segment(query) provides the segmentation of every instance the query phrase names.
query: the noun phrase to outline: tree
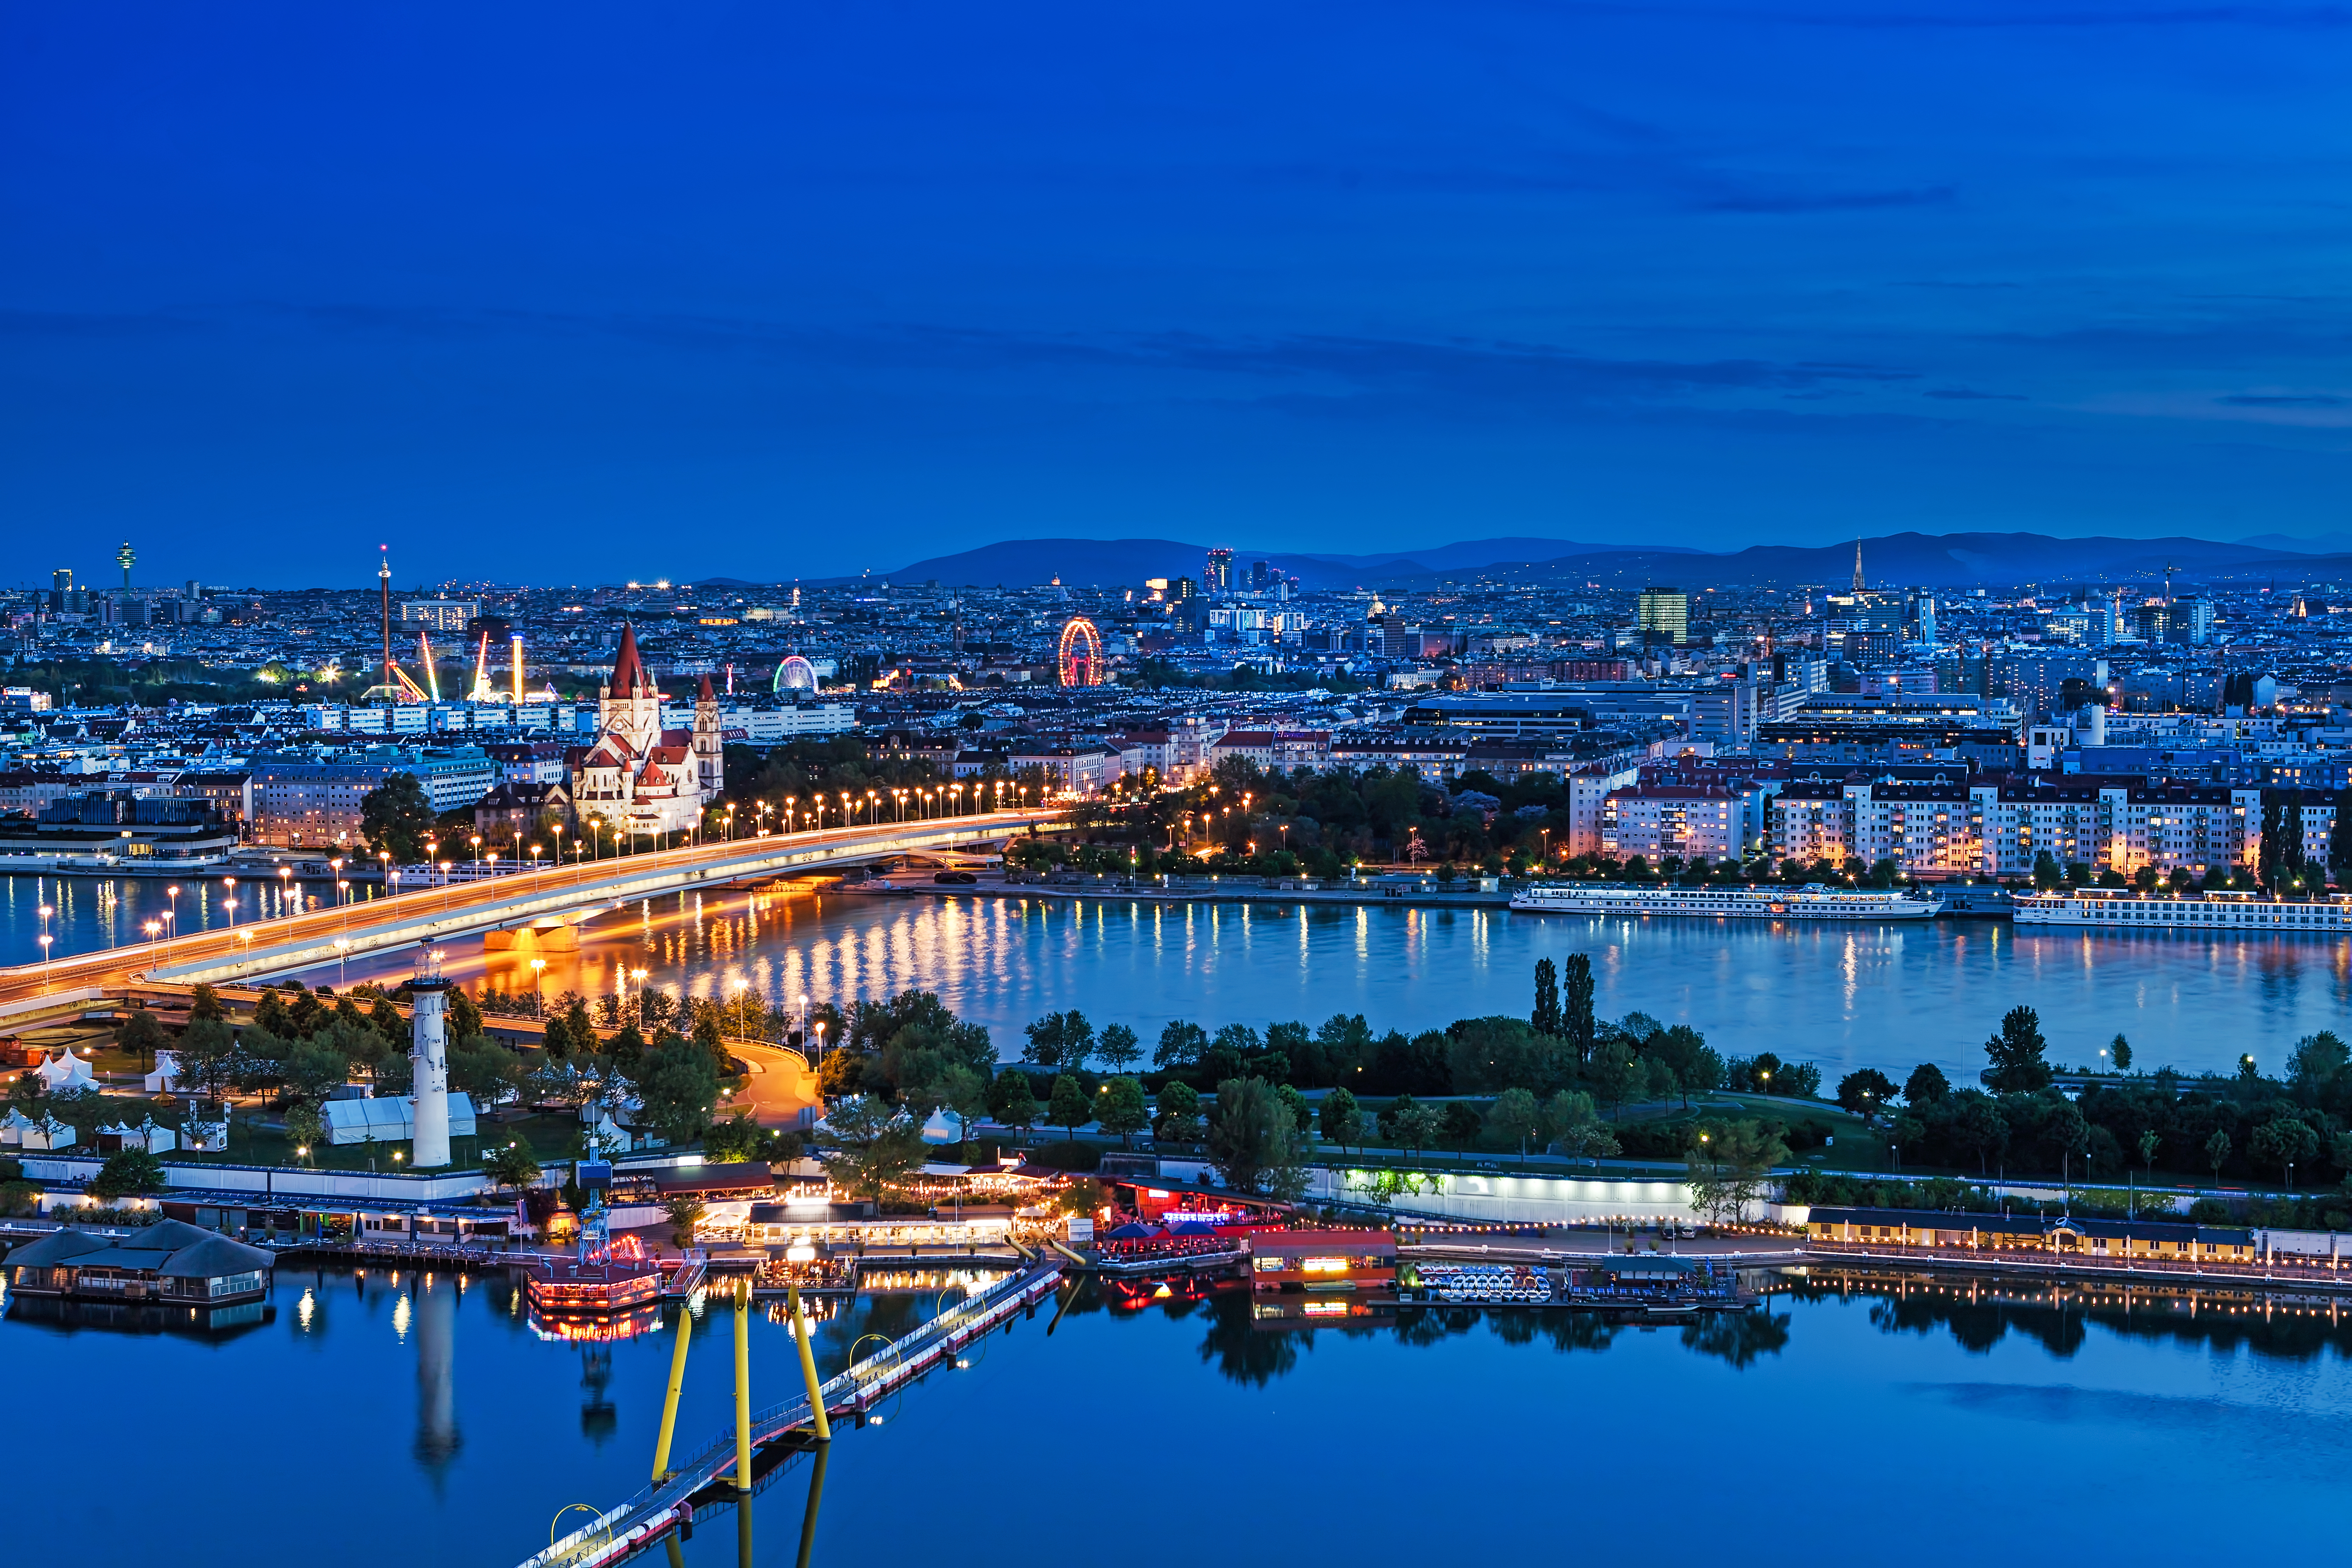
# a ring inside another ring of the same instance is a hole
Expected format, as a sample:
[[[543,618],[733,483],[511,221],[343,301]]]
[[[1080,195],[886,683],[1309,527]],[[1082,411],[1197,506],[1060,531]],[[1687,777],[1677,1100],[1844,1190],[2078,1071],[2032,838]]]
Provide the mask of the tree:
[[[278,991],[274,988],[265,986],[257,1003],[253,1021],[254,1028],[281,1039],[293,1032],[289,1012]]]
[[[198,983],[192,988],[189,1015],[191,1023],[205,1021],[226,1022],[226,1013],[215,988],[209,984]]]
[[[2004,1015],[1998,1032],[1988,1039],[1985,1048],[1992,1066],[1982,1075],[1987,1085],[2000,1093],[2034,1092],[2049,1085],[2052,1074],[2043,1056],[2047,1045],[2039,1028],[2037,1013],[2031,1006],[2018,1005]]]
[[[670,1235],[673,1245],[682,1249],[693,1246],[698,1226],[707,1213],[707,1205],[699,1195],[679,1193],[664,1200],[663,1206],[672,1226]]]
[[[746,1109],[713,1123],[704,1134],[703,1146],[706,1158],[716,1163],[749,1163],[756,1156],[761,1142],[761,1132],[751,1112]]]
[[[2059,887],[2064,879],[2064,872],[2059,862],[2048,850],[2037,853],[2032,870],[2032,878],[2037,890],[2047,892]]]
[[[1142,1057],[1138,1036],[1132,1028],[1123,1024],[1112,1024],[1105,1026],[1100,1032],[1094,1054],[1115,1073],[1125,1073]]]
[[[1562,1029],[1580,1065],[1591,1061],[1595,1041],[1594,988],[1590,958],[1581,952],[1570,954],[1565,963],[1562,989]]]
[[[2132,1048],[2126,1036],[2119,1031],[2114,1037],[2110,1047],[2111,1058],[2117,1072],[2128,1070],[2132,1060]]]
[[[1202,1135],[1199,1094],[1190,1085],[1180,1080],[1170,1080],[1160,1089],[1156,1105],[1155,1137],[1173,1142],[1198,1142]]]
[[[2224,1130],[2217,1129],[2205,1142],[2204,1152],[2208,1163],[2217,1181],[2231,1152],[2232,1145],[2229,1133]]]
[[[116,1041],[122,1048],[138,1052],[142,1072],[148,1068],[152,1050],[169,1043],[171,1037],[152,1013],[142,1005],[117,1031]]]
[[[1620,1150],[1616,1138],[1601,1125],[1592,1096],[1581,1091],[1558,1090],[1543,1107],[1541,1129],[1547,1146],[1571,1156],[1595,1158],[1615,1154]]]
[[[1439,1112],[1433,1107],[1418,1102],[1411,1095],[1400,1095],[1391,1108],[1391,1134],[1396,1142],[1410,1154],[1429,1148],[1442,1131],[1443,1122]]]
[[[1979,1155],[1980,1174],[1989,1173],[1990,1161],[2006,1150],[2011,1133],[2010,1123],[1995,1100],[1979,1089],[1956,1092],[1949,1124],[1951,1138],[1960,1149]]]
[[[844,1100],[831,1110],[825,1119],[835,1147],[823,1156],[829,1173],[848,1191],[864,1198],[877,1199],[907,1184],[921,1165],[926,1151],[919,1125],[909,1117],[872,1095],[858,1095]]]
[[[2329,1086],[2352,1064],[2352,1049],[2332,1031],[2323,1031],[2303,1037],[2290,1052],[2287,1073],[2288,1087],[2306,1104],[2316,1105]]]
[[[667,1030],[654,1047],[646,1050],[632,1078],[646,1121],[669,1143],[684,1143],[698,1138],[709,1124],[719,1098],[719,1079],[707,1048]]]
[[[423,859],[425,842],[435,835],[438,818],[422,784],[413,774],[394,772],[361,801],[361,831],[372,849],[379,854],[389,851],[395,862],[405,864]]]
[[[1006,1068],[1000,1072],[992,1084],[989,1111],[992,1118],[1005,1126],[1024,1131],[1037,1123],[1039,1109],[1028,1075],[1012,1068]]]
[[[1314,1115],[1313,1108],[1299,1089],[1286,1082],[1276,1083],[1275,1090],[1276,1097],[1292,1118],[1295,1130],[1302,1135],[1307,1133],[1313,1126]]]
[[[1459,1152],[1465,1152],[1481,1131],[1484,1124],[1483,1118],[1475,1107],[1466,1101],[1457,1100],[1447,1102],[1442,1114],[1443,1131],[1448,1142]]]
[[[1339,1145],[1344,1154],[1349,1146],[1360,1142],[1362,1131],[1363,1117],[1355,1096],[1344,1087],[1328,1090],[1322,1100],[1319,1114],[1321,1133],[1326,1139]]]
[[[1749,1119],[1703,1127],[1688,1158],[1686,1182],[1695,1209],[1715,1224],[1737,1221],[1765,1191],[1772,1167],[1789,1159],[1787,1145],[1759,1121]]]
[[[2281,1169],[2282,1179],[2292,1185],[2292,1165],[2308,1163],[2319,1149],[2319,1135],[2303,1121],[2290,1116],[2277,1116],[2257,1127],[2249,1141],[2249,1156],[2256,1163]]]
[[[1539,1110],[1533,1092],[1524,1088],[1512,1088],[1500,1095],[1487,1112],[1486,1122],[1489,1131],[1507,1146],[1516,1143],[1524,1160],[1528,1139],[1537,1131],[1539,1121]]]
[[[446,1052],[449,1089],[469,1095],[477,1108],[485,1110],[517,1095],[523,1085],[526,1071],[519,1053],[482,1035],[449,1041]]]
[[[1150,1113],[1141,1083],[1131,1076],[1122,1076],[1107,1080],[1097,1100],[1095,1118],[1103,1131],[1121,1137],[1122,1148],[1130,1147],[1132,1134],[1144,1129],[1150,1123]]]
[[[1225,1184],[1240,1192],[1295,1198],[1304,1188],[1304,1149],[1294,1117],[1264,1078],[1223,1079],[1218,1085],[1207,1136],[1210,1155]]]
[[[1843,1076],[1838,1086],[1836,1102],[1844,1110],[1862,1118],[1866,1126],[1874,1125],[1877,1115],[1887,1108],[1896,1093],[1895,1086],[1885,1074],[1874,1068],[1866,1068]]]
[[[1914,1068],[1903,1089],[1906,1104],[1916,1110],[1945,1100],[1950,1092],[1950,1085],[1939,1068],[1930,1063],[1924,1063]]]
[[[1154,1066],[1163,1069],[1196,1065],[1209,1044],[1206,1033],[1199,1025],[1184,1020],[1171,1020],[1163,1027],[1154,1052]]]
[[[543,1047],[550,1059],[560,1061],[575,1053],[593,1053],[598,1049],[601,1039],[590,1016],[584,999],[575,994],[562,1013],[546,1023]]]
[[[494,1190],[520,1190],[538,1181],[542,1169],[528,1142],[518,1137],[488,1151],[483,1157],[483,1169]]]
[[[1050,1091],[1046,1120],[1052,1124],[1065,1126],[1066,1139],[1074,1140],[1076,1127],[1093,1120],[1093,1108],[1076,1077],[1064,1073],[1056,1078]]]
[[[2257,851],[2257,877],[2264,888],[2276,887],[2286,839],[2281,798],[2274,791],[2263,790],[2260,821],[2260,837]]]
[[[238,1076],[236,1040],[226,1023],[213,1019],[194,1020],[183,1034],[177,1047],[178,1084],[205,1099],[217,1100]]]
[[[690,1033],[691,1041],[710,1058],[715,1077],[722,1079],[733,1073],[733,1062],[725,1045],[722,1020],[716,1005],[706,999],[694,1005]]]
[[[2136,1143],[2143,1167],[2152,1168],[2162,1143],[2161,1136],[2152,1129],[2142,1132]]]
[[[125,1149],[109,1156],[97,1174],[89,1179],[89,1191],[95,1195],[110,1201],[124,1196],[152,1194],[164,1190],[165,1168],[158,1157],[143,1149]]]
[[[1094,1047],[1094,1028],[1082,1013],[1075,1009],[1060,1013],[1049,1012],[1024,1027],[1027,1039],[1022,1060],[1039,1066],[1081,1068]]]
[[[1538,959],[1535,967],[1535,999],[1530,1022],[1537,1033],[1548,1036],[1557,1036],[1562,1033],[1564,1021],[1560,1001],[1557,968],[1549,957]]]

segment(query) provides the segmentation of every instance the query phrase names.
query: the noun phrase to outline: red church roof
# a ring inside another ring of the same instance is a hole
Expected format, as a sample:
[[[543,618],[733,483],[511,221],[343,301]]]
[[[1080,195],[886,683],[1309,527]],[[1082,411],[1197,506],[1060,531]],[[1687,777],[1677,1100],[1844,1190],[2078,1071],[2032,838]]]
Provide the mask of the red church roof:
[[[655,694],[655,689],[642,664],[632,624],[625,623],[610,684],[611,690],[616,697],[628,698]]]

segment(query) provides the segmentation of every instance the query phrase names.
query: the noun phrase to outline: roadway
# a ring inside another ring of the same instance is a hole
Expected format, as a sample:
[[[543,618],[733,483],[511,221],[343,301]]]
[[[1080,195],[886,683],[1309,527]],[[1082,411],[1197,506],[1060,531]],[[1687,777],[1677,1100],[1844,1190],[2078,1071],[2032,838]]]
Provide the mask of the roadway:
[[[334,962],[338,956],[438,941],[505,926],[577,918],[585,910],[755,878],[791,875],[910,852],[940,852],[955,846],[1066,823],[1066,812],[1034,807],[912,822],[794,832],[612,858],[394,894],[333,909],[0,970],[0,1016],[42,1006],[44,998],[102,994],[142,978],[180,983],[239,981]]]

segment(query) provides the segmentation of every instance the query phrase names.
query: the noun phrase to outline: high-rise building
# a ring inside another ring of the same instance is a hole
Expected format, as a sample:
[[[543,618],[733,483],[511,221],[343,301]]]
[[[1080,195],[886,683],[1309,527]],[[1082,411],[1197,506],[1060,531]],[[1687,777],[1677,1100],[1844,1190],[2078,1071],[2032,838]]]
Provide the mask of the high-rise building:
[[[1203,582],[1206,588],[1216,593],[1230,592],[1233,586],[1233,571],[1234,552],[1230,548],[1215,547],[1208,551]]]
[[[1265,592],[1272,584],[1275,576],[1268,562],[1262,560],[1252,563],[1250,570],[1250,586],[1253,592]]]
[[[402,619],[404,625],[420,625],[433,631],[463,631],[481,614],[480,600],[432,599],[403,602]]]
[[[1654,586],[1643,590],[1636,600],[1636,628],[1644,633],[1656,632],[1667,635],[1677,647],[1688,640],[1688,595],[1676,588]]]

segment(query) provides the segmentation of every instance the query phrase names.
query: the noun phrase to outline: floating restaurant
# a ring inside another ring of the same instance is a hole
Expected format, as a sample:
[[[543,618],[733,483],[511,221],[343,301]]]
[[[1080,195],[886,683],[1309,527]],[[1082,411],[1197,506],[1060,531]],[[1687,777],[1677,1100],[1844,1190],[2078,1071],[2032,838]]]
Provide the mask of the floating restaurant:
[[[11,1290],[21,1295],[141,1302],[150,1301],[209,1306],[261,1299],[268,1293],[273,1276],[273,1254],[184,1222],[167,1218],[150,1226],[120,1233],[64,1228],[12,1250],[5,1267]]]
[[[2179,1263],[2252,1263],[2258,1260],[2257,1241],[2252,1229],[2147,1218],[2112,1219],[1888,1209],[1813,1207],[1806,1216],[1805,1230],[1813,1242],[1916,1249],[1961,1248],[1992,1252],[2031,1251],[2095,1259],[2107,1258]]]

